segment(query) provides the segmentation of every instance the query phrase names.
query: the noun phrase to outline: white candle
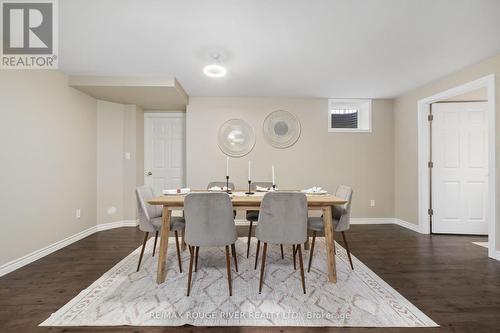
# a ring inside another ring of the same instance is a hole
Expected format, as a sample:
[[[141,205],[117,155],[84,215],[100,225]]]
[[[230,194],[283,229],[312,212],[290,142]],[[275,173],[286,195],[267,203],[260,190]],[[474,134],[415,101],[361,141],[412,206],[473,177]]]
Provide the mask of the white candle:
[[[226,160],[226,177],[230,176],[229,175],[229,157],[227,157]]]
[[[248,179],[250,182],[251,178],[251,162],[249,159],[248,166]]]
[[[273,164],[272,167],[272,184],[275,185],[275,169]]]

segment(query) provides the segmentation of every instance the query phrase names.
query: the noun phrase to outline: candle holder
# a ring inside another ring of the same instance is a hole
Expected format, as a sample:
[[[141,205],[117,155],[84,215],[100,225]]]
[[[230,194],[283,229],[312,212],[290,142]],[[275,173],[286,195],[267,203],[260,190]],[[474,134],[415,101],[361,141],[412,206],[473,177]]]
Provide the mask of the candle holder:
[[[246,192],[244,193],[248,195],[252,195],[255,193],[251,191],[251,180],[248,180],[248,192]]]
[[[231,194],[232,192],[229,187],[229,175],[226,175],[226,190],[227,194]]]

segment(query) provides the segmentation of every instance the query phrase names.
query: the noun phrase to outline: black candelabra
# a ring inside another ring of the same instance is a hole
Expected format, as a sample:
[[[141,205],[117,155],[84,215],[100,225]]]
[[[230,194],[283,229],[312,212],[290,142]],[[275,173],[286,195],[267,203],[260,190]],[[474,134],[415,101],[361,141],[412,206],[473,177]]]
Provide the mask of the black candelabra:
[[[231,194],[231,191],[229,187],[229,175],[226,175],[226,192],[229,194]]]
[[[248,192],[244,193],[248,195],[252,195],[255,193],[251,191],[251,180],[248,180]]]

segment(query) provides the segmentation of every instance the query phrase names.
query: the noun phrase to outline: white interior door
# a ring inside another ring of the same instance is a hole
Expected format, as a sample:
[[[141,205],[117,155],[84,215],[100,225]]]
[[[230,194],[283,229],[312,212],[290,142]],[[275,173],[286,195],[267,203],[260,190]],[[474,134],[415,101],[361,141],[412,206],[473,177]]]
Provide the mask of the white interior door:
[[[467,234],[488,234],[488,148],[487,103],[477,102],[470,103],[443,103],[433,104],[432,139],[433,161],[432,194],[433,218],[432,231],[438,233]]]
[[[145,113],[145,138],[144,142],[145,146],[144,156],[145,174],[145,184],[152,186],[156,194],[160,194],[162,190],[167,189],[180,188],[184,186],[185,180],[184,172],[185,168],[185,115],[182,113]]]

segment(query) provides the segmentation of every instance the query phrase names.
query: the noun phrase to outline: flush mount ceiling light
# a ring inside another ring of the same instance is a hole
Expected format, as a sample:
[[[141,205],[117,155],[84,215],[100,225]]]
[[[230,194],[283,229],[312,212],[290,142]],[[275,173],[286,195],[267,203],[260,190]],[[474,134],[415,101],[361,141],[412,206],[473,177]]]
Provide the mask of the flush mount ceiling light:
[[[226,68],[221,65],[220,66],[219,55],[213,55],[212,57],[214,61],[214,63],[210,65],[205,66],[203,69],[204,74],[208,76],[209,77],[217,78],[224,77],[227,73],[227,72]]]

